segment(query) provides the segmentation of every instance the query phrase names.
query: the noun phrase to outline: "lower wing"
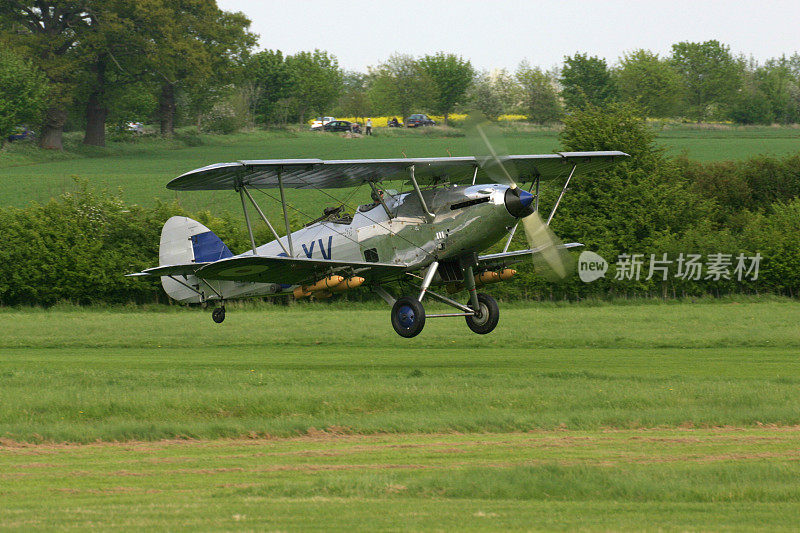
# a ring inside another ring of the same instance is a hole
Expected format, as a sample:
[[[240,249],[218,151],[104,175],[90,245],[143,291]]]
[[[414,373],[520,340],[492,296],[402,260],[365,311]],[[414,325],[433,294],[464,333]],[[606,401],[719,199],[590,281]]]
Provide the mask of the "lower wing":
[[[168,265],[151,268],[130,276],[152,275],[157,276],[192,275],[204,280],[215,280],[265,283],[300,284],[315,281],[331,274],[356,275],[373,280],[378,280],[400,276],[407,269],[407,265],[400,264],[322,260],[303,258],[292,258],[280,256],[239,256],[208,263],[196,263],[177,265]]]
[[[478,257],[478,264],[481,266],[491,267],[512,264],[523,260],[528,256],[541,252],[539,247],[534,249],[530,249],[490,254],[482,255]],[[582,243],[573,242],[561,245],[560,248],[566,249],[583,246]]]

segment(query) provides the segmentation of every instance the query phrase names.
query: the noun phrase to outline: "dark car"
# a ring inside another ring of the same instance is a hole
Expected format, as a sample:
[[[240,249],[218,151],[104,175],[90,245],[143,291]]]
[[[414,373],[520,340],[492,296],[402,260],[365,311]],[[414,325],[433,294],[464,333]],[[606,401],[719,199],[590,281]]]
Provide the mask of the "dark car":
[[[430,118],[424,114],[413,114],[406,119],[405,122],[406,127],[431,126],[433,126],[437,123]]]
[[[361,129],[359,124],[347,121],[341,120],[335,120],[325,124],[322,128],[324,131],[335,132],[349,132],[360,133]]]
[[[17,126],[7,138],[9,142],[21,140],[30,139],[35,137],[35,133],[31,130],[30,130],[25,126]]]

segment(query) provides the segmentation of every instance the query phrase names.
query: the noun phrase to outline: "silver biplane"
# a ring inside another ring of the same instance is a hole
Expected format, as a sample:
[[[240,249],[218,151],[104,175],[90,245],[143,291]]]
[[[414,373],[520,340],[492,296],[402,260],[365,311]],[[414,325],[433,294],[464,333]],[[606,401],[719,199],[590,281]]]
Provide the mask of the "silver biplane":
[[[510,278],[515,273],[509,266],[529,256],[543,257],[556,272],[564,276],[558,253],[579,243],[561,244],[550,236],[548,226],[570,182],[574,177],[609,166],[628,155],[617,151],[501,156],[339,160],[302,159],[250,160],[216,164],[193,170],[170,181],[166,187],[176,191],[231,190],[239,193],[252,249],[237,256],[206,226],[183,216],[168,219],[161,234],[158,266],[133,275],[160,276],[164,290],[172,299],[187,303],[217,304],[211,316],[218,323],[225,319],[225,301],[289,293],[297,298],[324,298],[360,287],[370,288],[392,306],[391,322],[398,335],[411,338],[421,332],[428,317],[465,317],[469,329],[480,334],[490,333],[498,323],[499,311],[495,298],[477,291],[477,287]],[[352,215],[344,215],[342,208],[325,210],[324,216],[296,232],[290,230],[285,189],[330,189],[355,187],[366,184],[372,189],[373,203],[359,206]],[[253,190],[278,188],[286,234],[280,237],[251,194]],[[538,214],[540,181],[564,179],[558,198],[545,223]],[[248,203],[268,227],[276,239],[260,246],[255,241]],[[509,244],[521,219],[531,247],[509,252]],[[426,295],[454,308],[455,312],[426,315],[423,302]],[[414,284],[414,293],[394,297],[386,286],[401,279]],[[408,185],[408,193],[380,189],[381,182],[401,180]],[[466,289],[469,298],[463,303],[430,289],[443,286],[449,294]],[[508,237],[502,252],[478,255],[504,237]],[[513,179],[507,169],[513,167]]]

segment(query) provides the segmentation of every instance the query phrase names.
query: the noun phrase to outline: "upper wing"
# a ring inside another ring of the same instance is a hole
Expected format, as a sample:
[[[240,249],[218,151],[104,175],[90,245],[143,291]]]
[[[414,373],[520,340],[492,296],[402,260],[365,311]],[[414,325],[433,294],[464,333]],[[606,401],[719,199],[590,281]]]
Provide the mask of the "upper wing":
[[[299,284],[317,280],[331,274],[356,275],[375,280],[400,276],[408,266],[400,264],[355,262],[301,258],[292,258],[280,256],[239,256],[207,264],[195,272],[196,277],[208,280],[225,280],[270,283]]]
[[[478,183],[494,183],[495,181],[481,166],[482,161],[472,157],[442,157],[434,158],[365,159],[347,160],[294,159],[272,160],[249,160],[211,165],[185,173],[169,182],[167,188],[175,190],[216,190],[235,189],[243,185],[255,188],[277,188],[279,173],[285,187],[318,189],[352,187],[369,181],[374,182],[385,180],[404,180],[408,178],[410,167],[414,165],[415,177],[422,186],[440,181],[459,184]],[[500,157],[501,161],[513,163],[522,182],[529,181],[537,177],[541,179],[551,179],[565,176],[576,166],[575,176],[607,167],[629,155],[618,151],[599,151],[595,152],[564,152],[549,154],[513,155]]]

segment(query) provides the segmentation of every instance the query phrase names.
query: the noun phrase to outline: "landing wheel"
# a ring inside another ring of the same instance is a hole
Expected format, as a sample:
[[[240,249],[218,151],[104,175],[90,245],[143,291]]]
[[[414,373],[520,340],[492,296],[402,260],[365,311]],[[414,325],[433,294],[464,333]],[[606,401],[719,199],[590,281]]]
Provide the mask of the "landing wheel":
[[[415,298],[408,296],[403,296],[396,301],[392,308],[391,315],[392,326],[399,335],[406,338],[410,338],[419,334],[422,330],[425,324],[425,313],[423,305]]]
[[[487,334],[494,330],[498,323],[499,319],[499,306],[494,298],[486,294],[478,293],[477,296],[479,306],[478,314],[465,317],[468,327],[474,332],[478,334]],[[466,305],[471,306],[470,301]]]
[[[224,305],[214,309],[212,312],[212,318],[215,323],[221,323],[225,320],[226,312]]]

